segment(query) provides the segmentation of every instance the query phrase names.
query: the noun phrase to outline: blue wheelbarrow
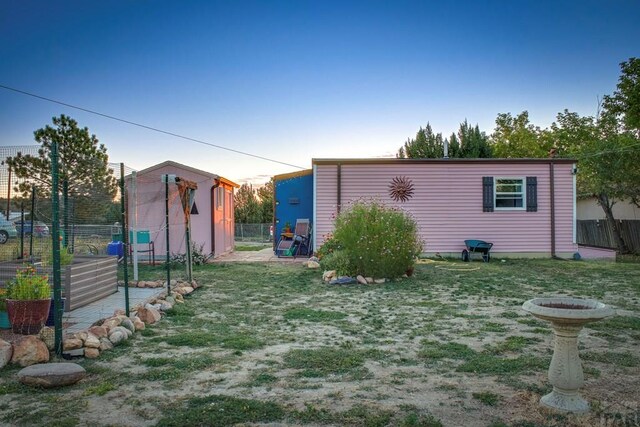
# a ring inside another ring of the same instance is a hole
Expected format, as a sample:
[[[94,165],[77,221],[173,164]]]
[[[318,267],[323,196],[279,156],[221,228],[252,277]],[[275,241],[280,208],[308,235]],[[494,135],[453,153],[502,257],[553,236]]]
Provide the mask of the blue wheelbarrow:
[[[466,248],[462,252],[462,260],[466,262],[471,261],[472,255],[477,254],[481,255],[483,262],[490,262],[490,251],[493,245],[493,243],[486,242],[481,240],[466,240],[464,241]]]

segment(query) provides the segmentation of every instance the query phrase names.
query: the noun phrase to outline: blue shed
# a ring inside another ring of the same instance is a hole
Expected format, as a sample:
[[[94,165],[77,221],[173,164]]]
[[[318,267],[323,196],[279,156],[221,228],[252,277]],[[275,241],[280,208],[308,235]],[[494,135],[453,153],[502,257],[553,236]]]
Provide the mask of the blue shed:
[[[293,231],[296,224],[296,220],[303,219],[313,220],[313,170],[309,169],[298,172],[276,175],[274,177],[274,251],[279,240],[284,227],[288,222]]]

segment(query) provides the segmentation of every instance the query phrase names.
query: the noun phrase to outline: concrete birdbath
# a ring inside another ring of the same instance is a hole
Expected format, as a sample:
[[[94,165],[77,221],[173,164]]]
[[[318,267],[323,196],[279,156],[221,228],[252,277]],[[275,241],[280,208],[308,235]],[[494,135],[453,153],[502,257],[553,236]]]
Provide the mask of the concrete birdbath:
[[[541,398],[541,403],[546,406],[560,411],[576,413],[584,413],[589,411],[589,403],[580,396],[579,390],[584,383],[583,369],[578,352],[577,339],[580,331],[586,323],[598,321],[615,314],[614,310],[604,304],[594,300],[562,297],[564,298],[538,298],[527,301],[523,305],[523,309],[539,319],[551,322],[555,337],[554,351],[548,372],[549,380],[553,386],[553,391]]]

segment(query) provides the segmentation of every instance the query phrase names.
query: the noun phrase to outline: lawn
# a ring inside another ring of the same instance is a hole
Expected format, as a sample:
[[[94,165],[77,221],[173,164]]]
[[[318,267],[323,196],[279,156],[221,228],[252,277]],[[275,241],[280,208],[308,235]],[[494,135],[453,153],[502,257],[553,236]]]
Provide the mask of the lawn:
[[[17,368],[0,371],[0,424],[45,425],[159,425],[163,426],[257,424],[379,426],[545,426],[626,425],[601,423],[625,420],[638,423],[640,392],[640,264],[559,261],[511,260],[486,264],[444,261],[418,265],[413,277],[380,285],[331,286],[321,282],[321,272],[304,269],[300,264],[215,264],[197,268],[195,274],[203,286],[159,323],[99,359],[80,361],[90,374],[87,379],[68,389],[34,391],[16,382]],[[546,373],[552,350],[552,335],[548,326],[519,309],[525,300],[540,295],[566,295],[594,298],[617,307],[618,316],[585,328],[579,339],[587,386],[582,393],[592,403],[593,412],[585,417],[560,415],[540,408],[538,398],[549,390]],[[162,270],[143,269],[143,275],[162,277]]]

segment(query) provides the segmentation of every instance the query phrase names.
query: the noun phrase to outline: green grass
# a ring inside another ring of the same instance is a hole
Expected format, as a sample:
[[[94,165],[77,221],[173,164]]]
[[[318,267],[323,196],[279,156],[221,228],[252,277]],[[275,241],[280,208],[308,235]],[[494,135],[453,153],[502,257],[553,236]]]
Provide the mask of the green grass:
[[[521,309],[523,301],[537,296],[562,295],[597,299],[625,310],[623,315],[587,325],[580,341],[586,379],[615,377],[623,373],[625,381],[599,381],[602,395],[622,395],[639,382],[640,312],[640,264],[624,263],[561,262],[548,260],[515,260],[504,263],[472,263],[478,270],[456,270],[463,263],[453,260],[417,266],[413,277],[371,286],[331,286],[322,282],[321,273],[295,264],[212,264],[194,267],[194,276],[202,286],[182,304],[175,305],[159,323],[149,326],[134,338],[95,359],[78,361],[88,372],[87,378],[76,385],[59,390],[36,390],[18,383],[13,365],[0,370],[0,425],[85,425],[98,418],[106,425],[118,424],[121,418],[151,425],[283,425],[410,426],[472,425],[478,422],[478,408],[493,414],[516,393],[531,393],[534,400],[551,390],[546,375],[553,347],[552,331],[548,323],[537,320]],[[416,405],[392,406],[396,396],[419,396],[435,389],[434,398],[410,400]],[[141,265],[141,280],[164,279],[165,270]],[[117,415],[99,412],[99,400],[117,399]],[[453,417],[447,407],[459,399],[470,406]],[[509,408],[522,426],[529,422],[517,404]],[[605,350],[584,337],[595,336],[608,340]],[[488,414],[484,426],[504,421]],[[184,270],[172,270],[172,278],[184,278]],[[437,407],[442,420],[433,417],[430,411]],[[512,425],[514,418],[501,414],[505,423]],[[541,422],[549,424],[563,422],[550,419]],[[166,390],[162,396],[153,395],[158,390]],[[481,383],[480,390],[469,385]]]
[[[339,348],[328,348],[290,350],[284,357],[284,364],[286,368],[289,368],[302,370],[299,376],[308,377],[323,377],[329,375],[340,375],[352,373],[356,373],[363,368],[367,353],[360,351],[347,350]]]
[[[259,251],[268,248],[272,247],[272,245],[236,245],[234,248],[235,251]]]
[[[180,407],[171,409],[158,423],[157,427],[181,427],[186,425],[197,426],[225,427],[242,423],[263,423],[276,422],[282,420],[286,413],[282,406],[276,403],[218,395],[192,398]]]
[[[486,392],[476,392],[472,393],[473,398],[488,406],[493,406],[497,405],[500,400],[500,396],[494,393],[484,391]]]
[[[313,322],[327,322],[335,320],[340,320],[348,316],[346,313],[324,310],[317,310],[301,307],[299,308],[294,308],[287,310],[284,314],[284,318],[288,320],[303,320]]]

